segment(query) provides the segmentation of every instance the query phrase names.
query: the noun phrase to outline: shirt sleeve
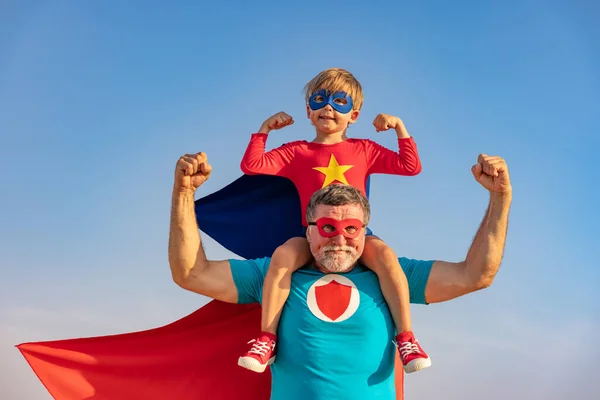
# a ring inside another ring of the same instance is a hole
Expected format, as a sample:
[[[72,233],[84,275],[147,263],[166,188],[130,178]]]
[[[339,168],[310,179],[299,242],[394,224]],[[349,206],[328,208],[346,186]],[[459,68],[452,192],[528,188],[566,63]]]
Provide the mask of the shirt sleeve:
[[[268,152],[265,152],[266,144],[268,135],[263,133],[256,133],[251,135],[250,141],[241,162],[241,169],[244,174],[253,175],[263,174],[264,175],[274,175],[288,177],[289,168],[285,168],[289,166],[294,156],[296,144],[292,143],[285,144]]]
[[[401,257],[399,260],[401,266],[407,278],[410,295],[410,302],[416,304],[427,304],[425,298],[425,291],[434,260],[418,260]]]
[[[411,176],[417,175],[421,172],[422,168],[416,145],[412,137],[408,138],[398,138],[398,152],[393,151],[370,140],[365,140],[368,170],[367,173],[372,174],[378,173]]]
[[[270,258],[261,258],[263,259],[245,260],[241,260],[229,259],[233,279],[238,293],[238,304],[261,303],[262,299],[262,289],[265,276],[270,262]]]

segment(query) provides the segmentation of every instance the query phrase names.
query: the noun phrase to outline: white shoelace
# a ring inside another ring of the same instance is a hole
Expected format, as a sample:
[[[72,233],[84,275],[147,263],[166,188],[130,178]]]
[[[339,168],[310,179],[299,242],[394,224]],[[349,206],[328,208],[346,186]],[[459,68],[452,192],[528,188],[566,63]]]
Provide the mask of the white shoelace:
[[[403,344],[399,347],[402,357],[406,357],[408,355],[414,353],[418,353],[420,352],[418,347],[416,343],[407,342],[403,342]]]
[[[271,347],[269,343],[270,342],[264,342],[254,339],[247,343],[255,343],[249,351],[249,353],[254,353],[263,356],[269,351]]]

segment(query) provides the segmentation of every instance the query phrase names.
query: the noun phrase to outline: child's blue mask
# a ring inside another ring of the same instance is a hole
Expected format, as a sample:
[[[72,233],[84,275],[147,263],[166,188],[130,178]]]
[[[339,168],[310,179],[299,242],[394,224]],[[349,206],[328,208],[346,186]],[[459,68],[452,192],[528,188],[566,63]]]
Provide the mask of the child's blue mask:
[[[352,97],[344,92],[336,92],[328,95],[326,90],[322,89],[310,95],[309,102],[309,106],[312,110],[316,110],[320,109],[324,107],[328,104],[335,110],[343,114],[345,114],[351,111],[353,107],[353,102]]]

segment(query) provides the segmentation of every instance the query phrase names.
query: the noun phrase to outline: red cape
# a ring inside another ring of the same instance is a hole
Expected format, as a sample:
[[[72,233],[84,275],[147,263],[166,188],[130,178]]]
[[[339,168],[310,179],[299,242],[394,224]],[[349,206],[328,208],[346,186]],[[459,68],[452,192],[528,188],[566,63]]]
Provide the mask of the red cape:
[[[237,305],[212,301],[205,306],[183,318],[166,326],[139,332],[108,336],[40,342],[26,343],[17,346],[35,373],[55,400],[130,400],[134,399],[155,400],[175,399],[180,400],[235,400],[243,398],[247,400],[269,400],[271,378],[269,370],[262,374],[251,372],[237,366],[237,358],[246,350],[248,339],[256,336],[260,329],[260,305]],[[403,374],[400,366],[396,371],[397,400],[403,400]],[[220,334],[215,338],[215,331]]]
[[[17,346],[37,376],[53,397],[58,400],[131,400],[135,399],[154,400],[176,399],[181,400],[268,400],[270,395],[270,371],[259,375],[237,366],[237,358],[247,350],[247,340],[257,336],[260,329],[260,306],[227,304],[219,301],[213,301],[184,318],[165,326],[144,331],[110,336],[27,343]],[[203,231],[232,252],[246,259],[258,258],[271,255],[275,248],[297,233],[301,226],[299,197],[294,186],[288,179],[271,176],[249,176],[245,175],[222,189],[196,201],[196,212],[199,225]],[[403,372],[396,354],[396,383],[398,400],[403,400]],[[261,241],[249,241],[245,234],[239,236],[236,232],[247,232],[242,226],[254,226]],[[282,218],[271,218],[277,214]]]

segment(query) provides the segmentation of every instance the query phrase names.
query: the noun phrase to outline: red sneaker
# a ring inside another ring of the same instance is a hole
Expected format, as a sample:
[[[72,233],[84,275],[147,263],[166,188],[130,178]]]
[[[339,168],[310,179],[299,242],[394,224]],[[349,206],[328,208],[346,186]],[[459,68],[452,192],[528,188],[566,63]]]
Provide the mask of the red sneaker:
[[[398,349],[403,366],[404,371],[407,373],[412,373],[427,368],[431,366],[431,361],[429,357],[421,347],[412,332],[404,332],[396,336],[396,345]]]
[[[238,359],[238,365],[242,367],[258,373],[264,372],[267,366],[272,364],[275,359],[276,335],[262,332],[259,337],[248,342],[253,344],[250,350]]]

